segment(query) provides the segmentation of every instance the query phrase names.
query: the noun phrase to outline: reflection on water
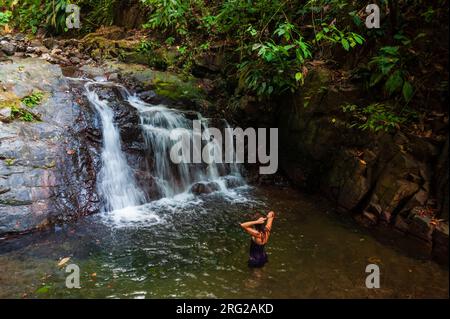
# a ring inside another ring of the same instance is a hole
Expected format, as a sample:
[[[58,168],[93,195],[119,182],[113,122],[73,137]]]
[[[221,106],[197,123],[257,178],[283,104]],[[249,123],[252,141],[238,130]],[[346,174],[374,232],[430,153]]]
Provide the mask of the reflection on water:
[[[188,200],[160,203],[139,207],[137,215],[128,220],[119,212],[110,216],[97,215],[43,234],[37,234],[0,243],[0,298],[168,298],[378,298],[383,297],[400,298],[448,297],[448,270],[432,262],[409,257],[388,246],[381,244],[350,221],[339,220],[319,198],[311,198],[289,189],[264,188],[260,189],[240,189],[242,196],[223,197],[213,194]],[[278,214],[268,247],[269,263],[262,269],[249,269],[246,264],[250,238],[240,230],[239,223],[252,215],[254,211],[274,209]],[[81,271],[81,289],[65,289],[65,271],[57,267],[58,260],[64,257],[71,257],[70,263],[79,264]],[[365,266],[375,261],[381,268],[381,289],[370,290],[365,287]]]

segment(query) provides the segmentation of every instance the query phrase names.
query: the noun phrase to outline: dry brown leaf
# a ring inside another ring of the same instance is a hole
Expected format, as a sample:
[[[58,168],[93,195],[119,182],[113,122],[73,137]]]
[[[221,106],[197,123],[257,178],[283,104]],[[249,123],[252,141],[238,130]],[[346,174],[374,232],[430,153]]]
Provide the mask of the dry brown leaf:
[[[72,257],[66,257],[62,259],[61,259],[58,264],[59,267],[61,267],[65,265],[71,258]]]

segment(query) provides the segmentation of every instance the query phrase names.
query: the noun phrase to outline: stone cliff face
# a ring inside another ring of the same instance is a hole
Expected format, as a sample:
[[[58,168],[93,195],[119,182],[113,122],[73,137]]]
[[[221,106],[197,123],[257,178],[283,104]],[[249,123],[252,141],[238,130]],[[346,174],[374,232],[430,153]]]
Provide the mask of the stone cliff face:
[[[98,199],[95,187],[95,171],[99,164],[98,147],[98,132],[94,129],[95,117],[92,111],[79,103],[78,97],[73,95],[60,67],[38,59],[13,59],[13,63],[2,63],[0,70],[0,102],[2,114],[0,121],[0,235],[29,232],[55,222],[67,221],[80,215],[93,213],[98,210]],[[22,99],[37,91],[42,92],[44,97],[41,103],[31,108],[24,105]],[[16,108],[31,112],[36,117],[31,121],[27,121],[22,118],[13,116]]]
[[[305,85],[299,93],[286,99],[280,107],[281,113],[279,118],[281,153],[281,167],[296,186],[318,189],[327,197],[334,201],[339,210],[352,213],[356,220],[369,227],[380,228],[397,231],[416,243],[417,250],[444,262],[448,262],[448,132],[446,126],[437,132],[437,136],[429,137],[422,137],[406,132],[397,131],[393,133],[372,133],[347,126],[341,106],[347,103],[357,103],[366,100],[358,86],[338,84],[326,68],[318,68],[311,73]]]

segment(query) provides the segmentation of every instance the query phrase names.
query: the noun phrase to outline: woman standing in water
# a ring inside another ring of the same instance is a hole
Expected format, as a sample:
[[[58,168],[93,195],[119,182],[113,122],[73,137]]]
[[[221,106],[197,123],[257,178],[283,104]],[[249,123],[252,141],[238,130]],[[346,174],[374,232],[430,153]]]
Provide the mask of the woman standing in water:
[[[248,262],[248,266],[256,268],[262,267],[268,262],[268,258],[264,248],[268,241],[272,227],[272,224],[276,214],[272,211],[268,213],[267,217],[263,217],[262,215],[258,213],[254,221],[246,222],[241,224],[241,226],[246,232],[252,236],[250,248],[250,257]]]

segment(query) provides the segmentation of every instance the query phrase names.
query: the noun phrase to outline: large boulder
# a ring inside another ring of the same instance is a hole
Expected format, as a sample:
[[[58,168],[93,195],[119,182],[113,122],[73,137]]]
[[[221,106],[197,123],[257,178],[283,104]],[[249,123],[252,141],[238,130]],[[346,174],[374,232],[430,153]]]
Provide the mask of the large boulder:
[[[415,194],[419,191],[420,187],[424,184],[425,180],[420,173],[420,167],[419,163],[409,156],[399,152],[390,162],[386,163],[386,165],[380,176],[377,178],[375,187],[370,200],[370,204],[374,207],[379,207],[380,211],[379,212],[381,219],[389,223],[390,223],[394,213],[397,213],[399,208]]]
[[[0,51],[1,51],[7,55],[10,56],[14,55],[14,54],[16,51],[16,47],[13,42],[2,40],[4,41],[0,41]]]
[[[0,235],[29,232],[54,223],[67,221],[82,215],[94,213],[98,210],[98,200],[95,187],[96,178],[95,174],[99,161],[96,142],[89,141],[89,127],[93,127],[94,116],[91,108],[84,108],[77,103],[59,67],[38,59],[24,59],[0,65],[0,80],[3,90],[0,94],[3,108],[14,106],[21,107],[39,115],[40,120],[24,121],[20,118],[11,118],[8,122],[0,124]],[[44,100],[32,109],[26,108],[21,102],[22,98],[37,90],[44,93]]]

